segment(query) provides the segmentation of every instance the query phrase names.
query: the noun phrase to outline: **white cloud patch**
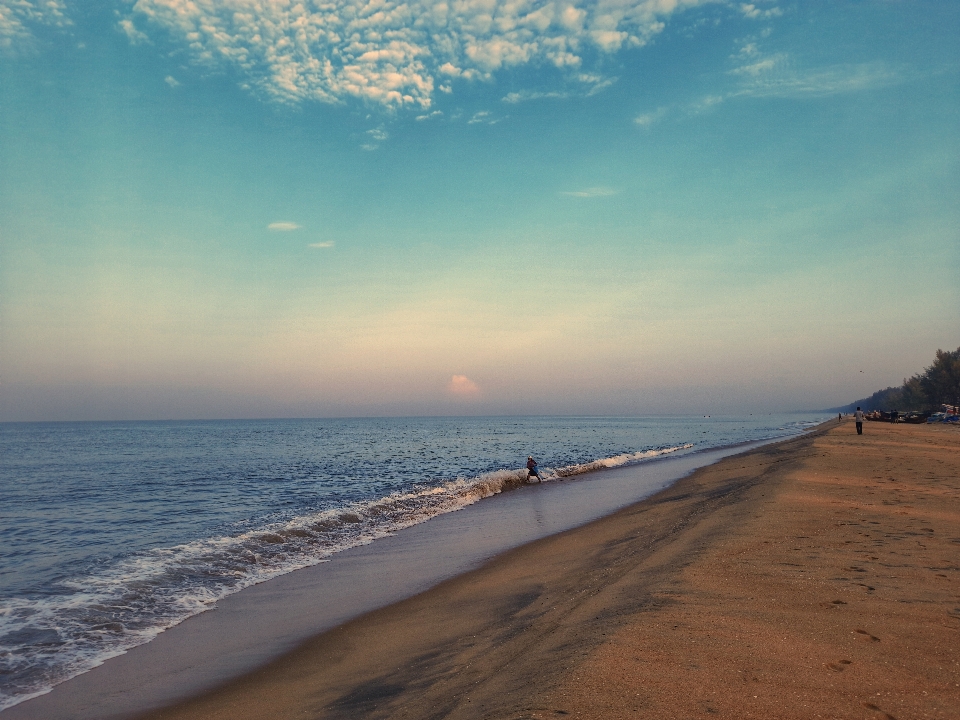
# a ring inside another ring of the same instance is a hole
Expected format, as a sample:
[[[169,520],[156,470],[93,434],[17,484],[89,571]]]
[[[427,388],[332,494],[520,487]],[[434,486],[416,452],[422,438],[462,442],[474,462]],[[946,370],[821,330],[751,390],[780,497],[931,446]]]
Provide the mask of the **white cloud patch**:
[[[533,100],[548,99],[563,99],[570,96],[569,92],[553,91],[532,91],[526,90],[522,91],[512,92],[503,97],[502,101],[507,103],[514,104]]]
[[[668,114],[669,108],[665,107],[661,107],[654,111],[639,115],[633,120],[636,124],[642,127],[648,127],[656,123]]]
[[[458,375],[454,374],[451,378],[447,386],[448,393],[456,397],[466,399],[478,398],[480,394],[480,389],[477,384],[465,375]]]
[[[298,230],[302,227],[297,223],[285,221],[284,221],[270,223],[267,227],[269,231],[276,231],[285,232]]]
[[[169,75],[165,77],[164,81],[169,87],[174,88],[180,86],[180,82],[176,80],[173,76]]]
[[[611,196],[619,193],[621,191],[606,187],[594,187],[576,191],[563,191],[559,193],[559,195],[582,198],[590,198]]]
[[[782,54],[777,54],[736,68],[731,71],[733,74],[746,75],[756,77],[775,68],[778,64],[783,63],[786,59],[786,55]]]
[[[571,97],[589,97],[595,95],[616,82],[618,78],[607,78],[599,74],[580,72],[568,79],[580,85],[571,90],[542,91],[536,90],[522,90],[509,93],[500,100],[512,104],[536,100],[549,99],[565,99]]]
[[[740,3],[740,11],[747,17],[753,19],[768,19],[773,17],[777,17],[783,14],[781,9],[777,7],[762,9],[755,4],[751,3]]]
[[[136,28],[133,22],[130,18],[125,18],[118,23],[118,27],[128,38],[131,43],[135,45],[149,43],[150,41],[148,36],[144,33]]]
[[[491,125],[496,124],[504,118],[499,118],[495,116],[489,111],[478,111],[467,122],[467,124],[486,124]]]
[[[817,68],[797,68],[784,53],[733,69],[730,73],[743,77],[741,87],[730,95],[735,96],[777,97],[802,99],[865,91],[898,84],[905,81],[907,74],[884,63],[843,64]]]
[[[141,32],[145,20],[185,46],[197,63],[213,69],[228,68],[242,72],[246,84],[267,99],[293,103],[311,100],[338,102],[354,97],[391,108],[410,106],[429,108],[435,91],[450,92],[450,81],[486,79],[499,69],[529,64],[552,65],[575,77],[588,54],[611,54],[625,47],[640,47],[665,28],[665,21],[680,10],[718,0],[408,0],[275,0],[269,3],[244,0],[136,0],[131,17]]]
[[[389,138],[389,135],[382,126],[377,128],[366,131],[369,140],[361,144],[361,148],[367,151],[372,151],[377,150],[381,143]]]
[[[61,28],[69,26],[73,23],[67,15],[65,4],[60,0],[0,0],[0,53],[11,54],[33,49],[35,41],[34,31],[42,26]]]
[[[610,78],[599,79],[587,93],[586,93],[588,97],[595,95],[614,84],[619,79],[614,77]]]
[[[307,247],[320,249],[331,248],[335,245],[334,241],[321,241],[323,242],[311,243]]]

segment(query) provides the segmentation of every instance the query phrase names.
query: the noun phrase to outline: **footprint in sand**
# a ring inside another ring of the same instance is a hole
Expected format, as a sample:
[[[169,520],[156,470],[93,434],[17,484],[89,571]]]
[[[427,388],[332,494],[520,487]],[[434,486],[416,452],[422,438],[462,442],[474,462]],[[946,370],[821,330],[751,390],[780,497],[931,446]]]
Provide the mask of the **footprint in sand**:
[[[839,661],[836,663],[830,663],[826,664],[827,668],[835,672],[843,672],[846,668],[845,666],[852,664],[852,661],[844,659]]]
[[[896,720],[895,716],[885,712],[879,707],[873,703],[863,702],[863,707],[874,711],[882,714],[885,720]]]
[[[875,642],[880,642],[880,639],[872,635],[866,631],[858,628],[855,632],[862,635],[866,636],[870,641]]]
[[[840,599],[829,602],[823,602],[819,605],[825,609],[839,609],[840,606],[848,604],[844,601]]]

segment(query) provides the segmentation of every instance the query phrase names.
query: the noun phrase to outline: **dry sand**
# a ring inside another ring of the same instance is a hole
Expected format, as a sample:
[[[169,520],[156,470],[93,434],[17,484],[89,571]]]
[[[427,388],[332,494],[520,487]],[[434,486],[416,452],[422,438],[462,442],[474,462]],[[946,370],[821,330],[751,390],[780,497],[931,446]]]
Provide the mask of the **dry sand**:
[[[651,499],[583,527],[526,545],[418,596],[367,615],[320,636],[263,669],[202,696],[143,718],[501,718],[960,718],[960,431],[956,427],[867,424],[861,437],[849,422],[736,456],[699,471]]]

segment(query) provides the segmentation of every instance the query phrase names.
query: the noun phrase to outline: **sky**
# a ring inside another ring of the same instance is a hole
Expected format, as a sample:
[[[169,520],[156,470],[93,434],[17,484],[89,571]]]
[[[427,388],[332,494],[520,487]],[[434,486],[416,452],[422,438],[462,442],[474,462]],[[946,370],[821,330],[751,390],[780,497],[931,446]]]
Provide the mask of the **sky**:
[[[593,0],[0,0],[0,421],[521,414],[615,415],[755,413],[822,409],[852,402],[923,370],[938,350],[960,345],[960,2],[912,0]]]

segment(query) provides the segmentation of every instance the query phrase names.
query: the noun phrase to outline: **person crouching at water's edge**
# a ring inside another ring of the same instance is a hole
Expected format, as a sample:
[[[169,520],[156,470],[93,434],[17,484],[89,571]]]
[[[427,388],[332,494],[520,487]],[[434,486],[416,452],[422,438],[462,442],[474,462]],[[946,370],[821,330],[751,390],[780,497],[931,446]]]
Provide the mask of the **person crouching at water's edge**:
[[[858,435],[862,435],[862,430],[864,418],[864,414],[859,406],[858,406],[855,413],[856,430]]]
[[[537,478],[538,482],[542,482],[537,463],[531,455],[527,460],[526,466],[528,470],[528,474],[527,481],[529,482],[533,477]]]

